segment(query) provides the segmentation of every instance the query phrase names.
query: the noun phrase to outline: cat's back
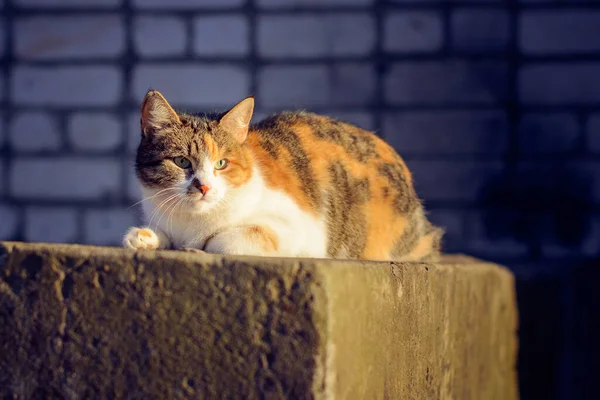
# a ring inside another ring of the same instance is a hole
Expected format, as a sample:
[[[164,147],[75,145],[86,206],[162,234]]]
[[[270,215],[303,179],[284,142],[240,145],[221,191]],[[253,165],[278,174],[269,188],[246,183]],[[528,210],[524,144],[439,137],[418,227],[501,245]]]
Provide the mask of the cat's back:
[[[287,111],[272,115],[252,126],[248,140],[270,185],[284,190],[308,211],[323,212],[323,207],[333,204],[347,208],[368,199],[371,204],[382,202],[393,205],[397,211],[407,213],[418,206],[419,202],[413,189],[411,174],[402,159],[393,148],[375,134],[349,123],[323,115],[302,111]]]
[[[390,146],[376,135],[355,125],[328,116],[302,111],[286,111],[268,117],[253,126],[252,133],[258,141],[261,147],[275,157],[281,153],[287,152],[294,158],[305,158],[313,162],[325,155],[329,160],[336,159],[351,162],[355,161],[364,165],[370,162],[389,162],[402,164],[402,160]]]
[[[412,177],[403,160],[392,147],[374,134],[349,123],[325,116],[306,112],[284,112],[268,117],[251,128],[248,141],[266,179],[269,186],[285,191],[306,212],[325,219],[328,227],[328,256],[343,258],[390,259],[404,259],[430,230],[418,198],[413,188]],[[436,236],[423,250],[425,254],[435,250],[439,241]]]

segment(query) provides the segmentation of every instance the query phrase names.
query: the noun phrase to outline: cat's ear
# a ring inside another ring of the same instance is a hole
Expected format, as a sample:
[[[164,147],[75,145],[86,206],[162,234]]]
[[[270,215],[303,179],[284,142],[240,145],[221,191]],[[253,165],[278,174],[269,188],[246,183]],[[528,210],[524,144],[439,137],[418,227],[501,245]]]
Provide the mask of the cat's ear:
[[[141,116],[141,126],[143,135],[147,136],[160,131],[170,125],[177,124],[181,122],[177,114],[160,92],[153,90],[147,91],[147,93],[142,103]]]
[[[248,132],[250,122],[253,114],[254,104],[254,98],[250,96],[241,101],[221,117],[219,123],[221,127],[232,134],[239,143],[243,143],[246,139]]]

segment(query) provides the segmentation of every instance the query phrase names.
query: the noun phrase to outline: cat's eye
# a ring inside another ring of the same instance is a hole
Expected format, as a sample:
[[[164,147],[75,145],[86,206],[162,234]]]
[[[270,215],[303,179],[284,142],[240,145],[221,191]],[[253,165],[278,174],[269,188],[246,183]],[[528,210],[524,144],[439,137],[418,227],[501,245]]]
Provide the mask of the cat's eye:
[[[222,160],[217,161],[214,166],[216,170],[221,170],[225,168],[226,168],[229,163],[229,161],[225,159],[220,159]]]
[[[191,163],[187,158],[183,157],[175,157],[173,160],[174,163],[179,167],[183,169],[187,169],[191,167]]]

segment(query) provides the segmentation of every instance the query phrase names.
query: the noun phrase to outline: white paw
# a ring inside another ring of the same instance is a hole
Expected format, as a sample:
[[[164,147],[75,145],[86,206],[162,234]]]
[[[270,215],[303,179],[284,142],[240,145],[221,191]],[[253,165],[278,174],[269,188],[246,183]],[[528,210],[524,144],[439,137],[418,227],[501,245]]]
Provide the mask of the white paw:
[[[158,249],[160,244],[159,238],[156,233],[152,230],[148,228],[143,228],[131,227],[126,233],[123,239],[123,247],[136,250],[139,249]]]

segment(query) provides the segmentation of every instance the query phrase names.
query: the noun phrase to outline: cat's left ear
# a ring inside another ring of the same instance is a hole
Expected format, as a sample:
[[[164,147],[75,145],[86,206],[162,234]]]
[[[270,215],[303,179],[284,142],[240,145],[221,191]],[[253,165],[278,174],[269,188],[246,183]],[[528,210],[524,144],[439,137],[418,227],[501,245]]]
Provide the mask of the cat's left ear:
[[[141,123],[142,133],[146,136],[148,136],[161,131],[167,126],[181,123],[180,119],[175,110],[170,105],[161,93],[156,90],[149,90],[144,98],[141,109]]]
[[[232,134],[239,143],[243,143],[246,139],[248,132],[250,122],[253,114],[254,102],[254,98],[250,96],[241,101],[221,117],[219,123],[221,127]]]

